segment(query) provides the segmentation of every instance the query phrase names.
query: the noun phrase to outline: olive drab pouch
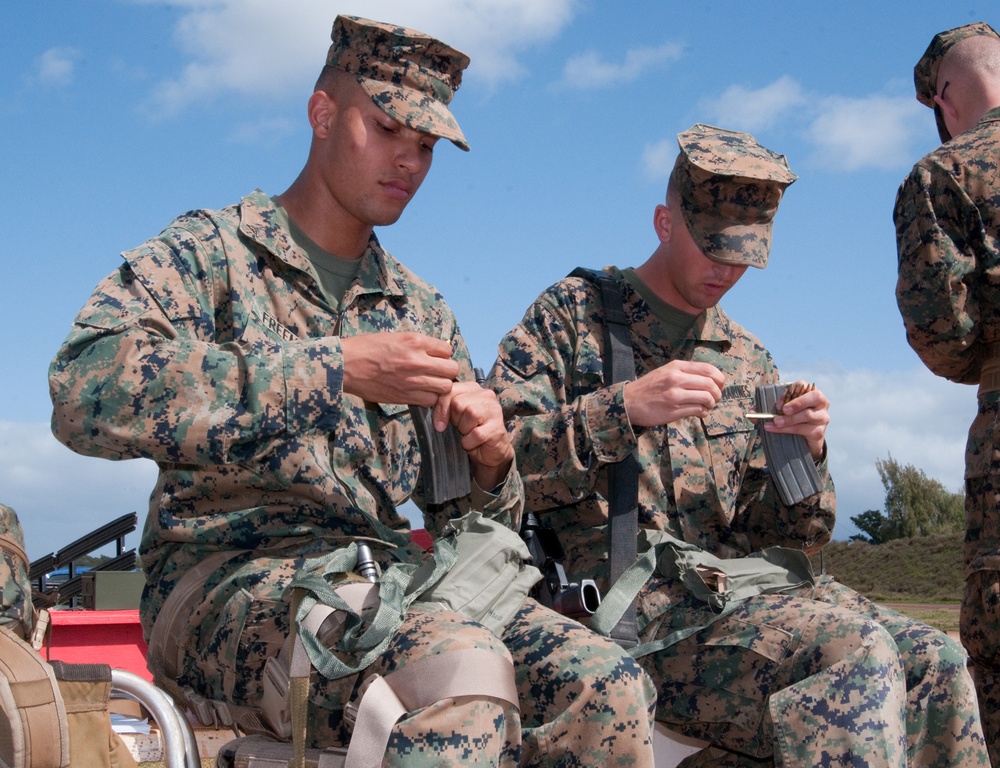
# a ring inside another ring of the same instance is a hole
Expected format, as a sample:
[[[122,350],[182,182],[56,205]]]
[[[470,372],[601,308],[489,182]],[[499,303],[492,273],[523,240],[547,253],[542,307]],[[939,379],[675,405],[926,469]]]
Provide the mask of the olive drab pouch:
[[[742,558],[722,559],[700,550],[664,548],[657,559],[657,572],[666,578],[679,577],[693,595],[719,612],[725,611],[731,604],[756,595],[788,592],[803,586],[816,584],[808,558],[802,551],[781,547],[771,547]]]
[[[363,612],[351,605],[339,591],[345,581],[356,580],[357,548],[354,544],[308,562],[292,580],[291,587],[302,596],[295,615],[296,626],[313,667],[332,680],[364,670],[383,652],[409,606],[417,603],[445,608],[477,621],[499,635],[524,602],[533,586],[542,578],[539,570],[530,564],[530,551],[517,533],[475,510],[448,523],[422,564],[396,563],[386,569],[378,580],[377,597]],[[341,635],[336,648],[357,657],[357,664],[348,664],[332,652],[320,636],[320,628],[333,618],[333,611],[343,612],[337,620]],[[320,611],[325,615],[321,623],[314,619]]]
[[[30,641],[35,624],[36,613],[32,604],[32,591],[29,576],[29,563],[26,553],[23,532],[15,511],[6,505],[0,504],[0,569],[0,625],[5,625],[21,638]]]
[[[265,676],[265,716],[273,732],[292,743],[265,747],[288,758],[270,757],[268,765],[302,768],[309,765],[306,747],[309,680],[312,669],[331,679],[362,672],[384,652],[409,607],[417,602],[449,608],[479,621],[499,633],[526,598],[541,574],[526,563],[529,553],[517,534],[474,512],[456,520],[423,563],[395,563],[384,570],[375,581],[357,577],[361,564],[357,542],[307,562],[291,580],[293,625],[289,640]],[[350,765],[366,768],[380,766],[395,722],[404,715],[450,697],[479,696],[504,700],[516,709],[518,702],[513,665],[506,657],[482,648],[468,648],[422,657],[383,676],[374,673],[365,678],[356,697],[345,710],[345,720],[352,725],[352,737],[346,755],[324,753],[313,757],[322,768],[337,766],[341,757]],[[242,767],[246,753],[258,750],[258,746],[234,744],[231,764]]]
[[[531,564],[531,556],[526,544],[516,532],[484,516],[477,510],[450,522],[435,543],[435,551],[440,547],[455,547],[456,553],[455,562],[437,582],[430,580],[429,564],[425,564],[413,577],[409,591],[419,588],[421,604],[437,604],[479,622],[499,636],[524,602],[531,590],[542,578],[541,572]]]
[[[105,664],[89,663],[76,664],[52,661],[67,719],[72,768],[136,768],[136,761],[120,736],[112,730],[110,714],[110,699],[112,684],[111,667]]]

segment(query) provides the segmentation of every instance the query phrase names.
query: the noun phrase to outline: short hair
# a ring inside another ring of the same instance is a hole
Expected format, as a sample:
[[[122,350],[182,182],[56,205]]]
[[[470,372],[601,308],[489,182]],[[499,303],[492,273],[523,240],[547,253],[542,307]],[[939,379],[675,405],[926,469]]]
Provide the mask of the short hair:
[[[942,67],[956,73],[977,73],[989,79],[1000,79],[1000,39],[991,36],[977,35],[962,40],[955,44],[947,53],[942,63]]]
[[[322,69],[318,77],[313,90],[316,91],[322,91],[334,97],[337,91],[343,88],[347,82],[357,82],[356,78],[344,71],[330,65],[325,65]]]

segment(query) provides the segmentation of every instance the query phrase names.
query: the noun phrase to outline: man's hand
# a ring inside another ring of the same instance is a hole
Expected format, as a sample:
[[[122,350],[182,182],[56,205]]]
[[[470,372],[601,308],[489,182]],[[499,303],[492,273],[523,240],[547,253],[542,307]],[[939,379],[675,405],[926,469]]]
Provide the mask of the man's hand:
[[[782,406],[781,415],[764,424],[764,429],[770,432],[794,434],[802,435],[806,440],[813,458],[816,462],[822,458],[825,438],[825,431],[830,420],[829,413],[830,400],[819,390],[812,388]],[[805,382],[795,382],[792,387],[798,385],[804,388],[808,386]]]
[[[450,342],[413,332],[392,332],[343,337],[341,343],[343,358],[343,390],[370,402],[427,406],[435,406],[439,397],[449,393],[460,369],[453,359]]]
[[[450,421],[462,436],[462,446],[469,456],[473,475],[480,488],[489,491],[499,484],[507,475],[514,457],[514,450],[505,426],[502,410],[495,393],[475,382],[453,382],[449,392],[439,397],[434,410],[434,422],[436,430],[443,431]]]
[[[506,477],[514,457],[514,451],[505,427],[502,411],[495,393],[474,382],[455,382],[461,367],[452,358],[452,347],[447,341],[412,332],[393,332],[344,337],[341,341],[344,376],[343,390],[370,402],[393,403],[434,407],[434,428],[442,432],[451,422],[462,436],[462,446],[469,456],[473,474],[480,488],[490,491]]]
[[[722,389],[725,384],[725,375],[716,367],[708,363],[679,360],[674,360],[624,385],[625,408],[630,422],[633,426],[658,426],[691,416],[703,418],[713,409],[722,397]]]

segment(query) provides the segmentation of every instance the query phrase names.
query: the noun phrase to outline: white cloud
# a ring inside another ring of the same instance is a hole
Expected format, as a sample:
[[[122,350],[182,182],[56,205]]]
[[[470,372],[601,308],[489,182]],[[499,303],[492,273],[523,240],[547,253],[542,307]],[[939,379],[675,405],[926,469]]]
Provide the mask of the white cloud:
[[[705,116],[703,122],[734,130],[756,132],[789,119],[807,103],[807,97],[799,83],[790,77],[785,76],[757,90],[735,85],[729,87],[718,97],[705,99],[700,103],[698,111]],[[678,153],[678,146],[675,138],[645,145],[641,158],[643,173],[649,181],[661,181],[668,179]]]
[[[812,149],[811,159],[814,165],[836,172],[852,172],[869,168],[882,169],[907,168],[917,154],[912,148],[928,129],[926,110],[910,96],[897,96],[877,94],[855,97],[810,93],[795,79],[786,75],[761,88],[751,89],[741,85],[730,86],[719,96],[704,99],[699,106],[707,121],[722,126],[753,133],[778,126],[801,137]],[[897,83],[892,92],[903,90]]]
[[[926,109],[912,98],[873,95],[860,98],[833,96],[820,100],[816,114],[806,132],[807,137],[816,146],[816,160],[825,167],[850,171],[866,168],[892,169],[912,163],[913,154],[909,149],[926,116]]]
[[[185,8],[173,36],[187,63],[177,76],[159,85],[147,107],[149,115],[161,117],[179,113],[191,105],[232,93],[256,99],[278,99],[301,91],[303,83],[312,84],[321,67],[330,39],[331,24],[337,13],[353,14],[412,27],[438,37],[469,54],[473,61],[468,76],[494,83],[519,77],[524,71],[516,56],[520,50],[555,36],[571,19],[574,0],[426,0],[420,4],[404,0],[369,0],[361,8],[338,2],[332,5],[320,0],[219,0],[215,2],[191,0],[173,3]]]
[[[483,80],[490,84],[517,80],[525,74],[525,69],[518,59],[519,52],[556,37],[571,20],[577,4],[575,0],[443,0],[416,4],[408,0],[386,3],[387,11],[381,18],[394,21],[412,16],[414,20],[400,22],[437,36],[468,54],[472,60],[468,77]]]
[[[54,47],[44,51],[38,59],[34,79],[43,85],[57,87],[65,87],[72,83],[75,71],[75,66],[80,57],[80,52],[76,49],[68,47]]]
[[[789,119],[793,112],[800,109],[809,102],[801,85],[787,74],[770,84],[758,89],[751,89],[737,85],[730,86],[719,97],[703,100],[702,109],[709,117],[709,121],[721,126],[751,132],[758,131]]]
[[[48,423],[23,423],[0,421],[0,501],[16,510],[23,528],[28,556],[33,559],[66,546],[80,537],[129,512],[137,512],[140,530],[145,518],[150,493],[155,483],[156,467],[152,462],[144,460],[117,462],[81,456],[62,446],[52,435]],[[139,532],[127,537],[126,547],[138,547]]]
[[[666,180],[670,175],[678,153],[678,145],[676,139],[669,139],[645,146],[642,153],[641,162],[644,175],[651,181]]]
[[[652,69],[662,68],[667,64],[680,58],[684,48],[678,44],[669,43],[656,47],[642,47],[627,51],[623,62],[616,63],[606,61],[595,51],[586,52],[571,58],[565,64],[561,84],[578,89],[592,89],[608,87],[634,81]]]

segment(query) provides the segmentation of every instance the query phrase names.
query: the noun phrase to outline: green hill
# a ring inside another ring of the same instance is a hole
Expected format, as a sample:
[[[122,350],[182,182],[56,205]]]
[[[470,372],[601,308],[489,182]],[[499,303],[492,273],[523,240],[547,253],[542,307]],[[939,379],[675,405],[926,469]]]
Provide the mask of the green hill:
[[[823,552],[822,564],[826,572],[844,584],[879,602],[952,602],[961,600],[963,587],[963,570],[962,566],[963,534],[945,535],[894,540],[881,545],[872,545],[855,541],[831,542]],[[820,566],[820,557],[813,557],[813,563],[818,572]]]
[[[811,558],[817,573],[822,568],[837,580],[879,603],[889,604],[897,610],[945,631],[957,632],[959,610],[963,589],[963,570],[962,566],[963,534],[946,535],[894,540],[882,545],[843,541],[831,542],[823,552],[822,562],[818,556]]]

